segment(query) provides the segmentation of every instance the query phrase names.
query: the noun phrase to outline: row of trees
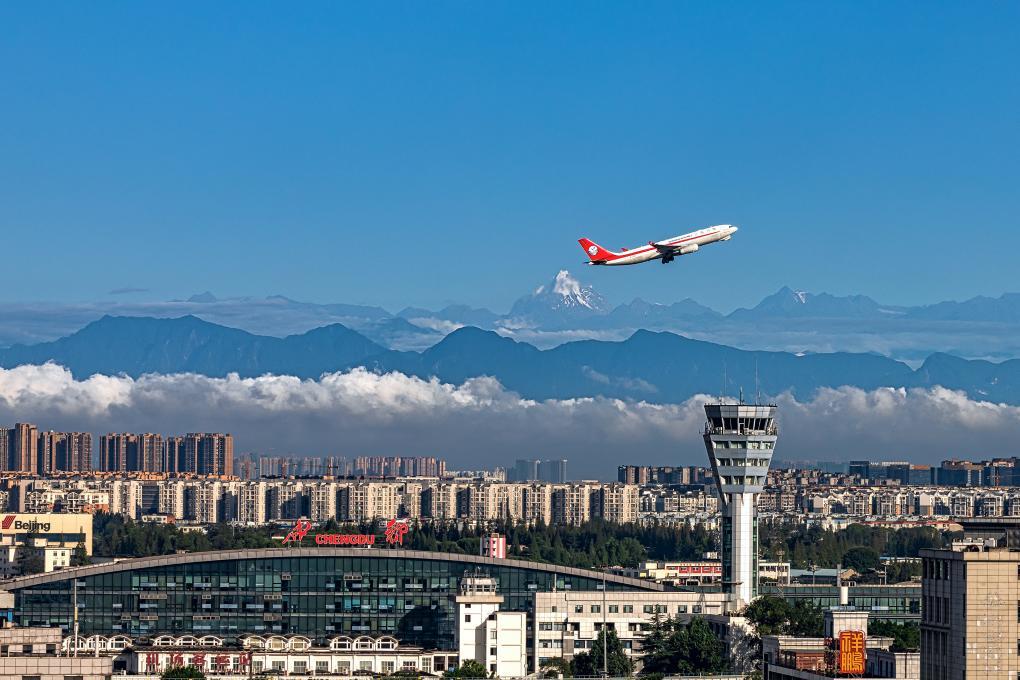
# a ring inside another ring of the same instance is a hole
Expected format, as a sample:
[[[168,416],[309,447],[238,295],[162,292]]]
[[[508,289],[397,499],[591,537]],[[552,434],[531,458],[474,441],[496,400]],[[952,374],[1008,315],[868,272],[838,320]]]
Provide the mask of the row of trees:
[[[506,534],[509,556],[560,565],[584,568],[605,565],[635,566],[641,561],[653,559],[694,559],[717,547],[715,535],[701,527],[695,528],[618,524],[594,520],[580,526],[526,525],[522,523],[498,522],[485,527],[467,527],[455,522],[415,523],[404,539],[404,546],[410,549],[462,554],[477,554],[480,536],[492,531]],[[209,525],[204,532],[184,531],[172,524],[138,523],[117,514],[97,513],[94,517],[94,553],[101,556],[126,557],[228,549],[273,547],[279,543],[272,537],[280,532],[272,527],[234,527],[223,524]],[[341,524],[331,519],[316,530],[326,532],[374,533],[379,529],[373,522]]]
[[[808,527],[792,522],[763,524],[759,528],[759,544],[764,555],[769,559],[790,562],[794,568],[835,567],[840,564],[862,572],[879,567],[879,555],[899,557],[916,557],[921,549],[946,547],[951,541],[953,534],[928,527],[893,529],[856,524],[839,531],[826,530],[816,525]]]
[[[407,535],[404,543],[415,549],[448,552],[456,554],[477,554],[479,537],[493,530],[506,535],[509,555],[541,562],[583,568],[605,565],[635,566],[644,560],[698,559],[706,552],[717,549],[716,535],[701,527],[624,524],[611,523],[596,519],[579,526],[546,525],[541,523],[529,526],[522,523],[498,522],[484,528],[460,526],[456,523],[431,523],[417,527]]]
[[[713,633],[703,618],[695,617],[685,622],[677,618],[657,617],[641,642],[644,658],[641,674],[651,676],[704,674],[721,673],[728,669],[725,645]],[[575,654],[571,662],[557,657],[543,665],[542,672],[547,677],[597,677],[608,671],[610,677],[630,676],[634,671],[633,665],[615,631],[609,629],[608,634],[601,630],[590,650]]]
[[[184,531],[172,524],[139,523],[118,514],[96,513],[93,518],[93,553],[98,556],[113,557],[132,557],[173,554],[178,551],[197,552],[210,550],[271,547],[278,544],[272,537],[274,532],[271,527],[239,528],[223,524],[210,525],[203,531]]]

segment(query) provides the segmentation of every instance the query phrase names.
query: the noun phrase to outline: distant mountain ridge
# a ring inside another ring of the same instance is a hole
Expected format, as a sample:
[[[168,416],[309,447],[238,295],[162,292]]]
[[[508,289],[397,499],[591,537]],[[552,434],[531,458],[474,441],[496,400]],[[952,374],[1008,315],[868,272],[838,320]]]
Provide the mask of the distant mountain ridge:
[[[28,346],[18,345],[0,351],[0,365],[7,367],[53,361],[70,369],[78,378],[97,373],[112,375],[123,374],[135,377],[148,373],[196,373],[216,377],[237,373],[245,377],[270,373],[315,378],[324,372],[340,370],[367,357],[387,350],[358,333],[338,324],[321,327],[303,334],[279,338],[255,335],[245,331],[210,323],[190,315],[172,319],[105,316],[71,335],[52,342]]]
[[[92,374],[198,373],[215,377],[236,373],[246,378],[271,373],[314,379],[324,373],[363,367],[379,372],[391,371],[458,384],[478,376],[493,376],[510,389],[532,399],[558,399],[601,396],[664,403],[680,402],[695,394],[745,391],[749,396],[758,388],[768,396],[788,391],[805,398],[820,388],[850,386],[868,390],[883,387],[929,387],[937,385],[964,391],[973,398],[1020,405],[1020,359],[996,364],[934,353],[916,371],[900,361],[872,354],[838,352],[801,355],[787,352],[748,351],[665,332],[638,331],[623,341],[582,340],[543,350],[477,327],[460,327],[423,352],[393,351],[338,323],[283,338],[261,336],[187,316],[170,319],[107,316],[58,341],[0,349],[0,367],[53,361],[69,368],[80,379]]]
[[[402,351],[424,351],[458,327],[471,326],[492,330],[545,349],[576,339],[624,340],[638,330],[667,331],[732,347],[801,353],[874,352],[919,365],[931,354],[943,353],[970,358],[1010,359],[1020,357],[1020,293],[920,306],[891,306],[862,295],[841,296],[798,290],[785,286],[753,306],[722,314],[689,298],[666,304],[637,299],[613,306],[594,288],[563,269],[548,283],[517,299],[506,313],[454,303],[437,310],[409,306],[394,314],[379,306],[339,303],[308,303],[282,296],[221,298],[208,291],[180,300],[164,302],[133,302],[122,298],[104,303],[77,303],[72,305],[0,303],[0,346],[37,344],[65,337],[103,316],[174,318],[190,314],[212,323],[280,339],[337,323],[384,347]]]

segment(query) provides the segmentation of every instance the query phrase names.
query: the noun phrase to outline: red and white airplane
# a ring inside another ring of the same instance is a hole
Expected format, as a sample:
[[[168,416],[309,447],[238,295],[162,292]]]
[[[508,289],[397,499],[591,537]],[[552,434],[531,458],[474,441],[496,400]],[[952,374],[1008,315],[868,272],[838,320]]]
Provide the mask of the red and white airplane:
[[[610,251],[584,237],[578,240],[588,256],[590,265],[626,265],[642,263],[650,260],[659,259],[664,264],[670,262],[677,256],[695,253],[704,245],[722,241],[728,241],[739,228],[734,225],[717,225],[657,242],[649,242],[647,246],[631,249],[623,249],[619,252]]]

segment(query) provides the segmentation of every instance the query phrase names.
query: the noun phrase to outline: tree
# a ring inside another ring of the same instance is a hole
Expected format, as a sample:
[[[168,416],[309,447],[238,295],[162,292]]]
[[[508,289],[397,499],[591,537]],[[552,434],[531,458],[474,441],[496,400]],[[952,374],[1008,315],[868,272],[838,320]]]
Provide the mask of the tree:
[[[845,551],[842,558],[842,563],[844,567],[850,568],[861,574],[877,569],[880,565],[880,557],[878,552],[873,548],[865,546],[854,546]]]
[[[161,680],[205,680],[205,674],[199,669],[192,666],[171,666],[164,671],[161,675]]]
[[[578,676],[596,676],[601,675],[606,667],[610,676],[618,677],[631,675],[633,671],[633,665],[625,653],[623,646],[614,630],[610,629],[607,642],[606,630],[600,631],[598,638],[594,641],[590,651],[575,654],[573,662],[573,675]],[[605,662],[605,650],[608,643],[608,663]]]
[[[676,618],[653,623],[652,634],[643,640],[645,659],[642,672],[646,674],[692,674],[719,673],[727,669],[725,644],[717,638],[703,618],[694,616],[690,621],[685,623]]]
[[[446,671],[445,676],[449,678],[488,678],[489,675],[484,665],[476,660],[470,659],[463,662],[458,668]]]
[[[571,664],[561,657],[554,657],[548,659],[543,662],[540,670],[544,678],[555,678],[559,676],[566,678],[572,677],[572,673]]]
[[[700,617],[694,617],[682,631],[678,631],[677,638],[677,646],[680,657],[677,672],[681,674],[691,674],[720,673],[726,669],[726,651],[724,643],[714,634],[705,620]]]
[[[920,647],[920,632],[919,625],[915,622],[899,623],[888,621],[877,620],[869,622],[868,635],[873,636],[893,637],[894,641],[891,647],[891,651],[917,651]]]
[[[785,599],[770,595],[766,595],[758,598],[745,608],[744,615],[752,625],[757,636],[785,634],[791,617],[791,607]]]
[[[77,544],[72,553],[71,558],[71,566],[84,566],[90,564],[92,560],[88,553],[83,540]]]
[[[824,614],[822,608],[808,600],[798,600],[789,610],[789,617],[785,633],[798,637],[821,637],[824,632]]]

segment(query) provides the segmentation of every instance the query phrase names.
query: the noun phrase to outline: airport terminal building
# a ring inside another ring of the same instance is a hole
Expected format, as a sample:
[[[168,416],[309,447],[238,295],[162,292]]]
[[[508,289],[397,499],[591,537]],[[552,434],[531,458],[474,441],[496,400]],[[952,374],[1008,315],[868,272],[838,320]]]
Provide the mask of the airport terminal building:
[[[500,612],[523,612],[526,632],[522,662],[534,670],[547,658],[566,657],[590,647],[603,624],[615,629],[629,651],[637,655],[642,631],[655,615],[686,613],[723,614],[724,594],[674,590],[661,584],[618,575],[526,561],[380,547],[320,546],[219,551],[138,558],[18,578],[5,584],[11,605],[4,615],[18,627],[61,627],[67,636],[72,634],[76,601],[81,639],[127,639],[134,648],[163,636],[207,636],[229,647],[241,647],[248,636],[307,638],[312,645],[326,647],[345,639],[393,637],[402,646],[431,650],[457,650],[462,638],[474,632],[479,622],[462,596],[466,582],[490,579]]]

